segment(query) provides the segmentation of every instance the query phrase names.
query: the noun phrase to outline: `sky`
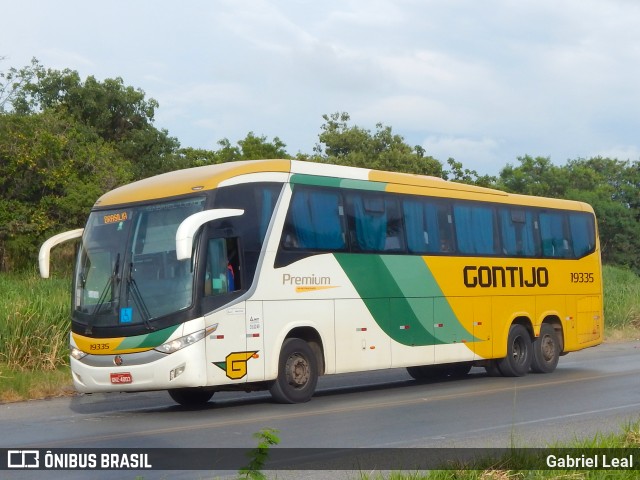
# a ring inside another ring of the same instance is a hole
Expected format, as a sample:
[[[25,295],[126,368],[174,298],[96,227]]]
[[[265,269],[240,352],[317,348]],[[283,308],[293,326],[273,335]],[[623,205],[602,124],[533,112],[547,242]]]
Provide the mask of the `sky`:
[[[96,2],[63,0],[24,0],[3,3],[0,26],[0,71],[26,66],[34,56],[45,68],[78,70],[82,78],[92,75],[100,80],[118,77],[160,103],[155,116],[155,127],[165,129],[185,147],[219,149],[218,141],[226,137],[234,144],[251,132],[270,141],[276,136],[285,143],[288,154],[313,153],[326,114],[348,112],[352,124],[374,132],[378,123],[389,126],[410,145],[421,145],[427,153],[444,163],[449,156],[481,174],[497,175],[500,169],[525,155],[549,157],[559,166],[570,159],[600,156],[636,161],[640,159],[640,7],[638,0],[222,0],[149,0]]]

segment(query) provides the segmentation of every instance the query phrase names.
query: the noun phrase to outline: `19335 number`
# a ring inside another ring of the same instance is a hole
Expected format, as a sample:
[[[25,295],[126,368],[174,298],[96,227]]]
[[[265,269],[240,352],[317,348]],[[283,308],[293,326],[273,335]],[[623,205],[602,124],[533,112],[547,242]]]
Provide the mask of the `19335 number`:
[[[595,281],[594,274],[590,272],[572,272],[571,274],[570,272],[571,279],[571,283],[592,283]]]

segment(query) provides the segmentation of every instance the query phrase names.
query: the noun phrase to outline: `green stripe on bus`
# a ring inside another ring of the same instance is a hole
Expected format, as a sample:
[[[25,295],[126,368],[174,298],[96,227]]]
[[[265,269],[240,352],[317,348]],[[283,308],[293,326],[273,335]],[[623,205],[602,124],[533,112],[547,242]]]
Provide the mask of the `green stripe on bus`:
[[[377,324],[394,340],[405,345],[419,346],[456,343],[462,340],[471,341],[477,340],[460,323],[423,259],[418,256],[335,254],[335,257],[345,272]],[[444,325],[435,330],[435,323]]]
[[[312,175],[298,174],[293,174],[290,179],[290,183],[294,184],[298,184],[319,186],[336,187],[340,187],[340,183],[341,179],[333,177],[328,177]]]
[[[175,332],[179,325],[171,327],[147,334],[130,337],[125,338],[119,346],[117,350],[133,349],[140,348],[153,348],[162,344]]]
[[[381,257],[390,273],[398,284],[405,298],[412,300],[415,305],[414,312],[419,321],[438,339],[438,343],[449,344],[464,341],[477,341],[471,332],[467,331],[458,319],[432,273],[422,257],[409,256],[386,255]],[[439,324],[438,329],[434,328],[434,324]],[[432,310],[429,301],[434,305]]]
[[[343,179],[340,184],[340,188],[355,189],[374,191],[385,191],[387,183],[366,181],[361,180]]]
[[[384,191],[387,184],[380,182],[373,182],[364,180],[346,179],[313,175],[299,174],[293,174],[289,182],[293,184],[298,184],[329,187],[356,189],[374,191]]]

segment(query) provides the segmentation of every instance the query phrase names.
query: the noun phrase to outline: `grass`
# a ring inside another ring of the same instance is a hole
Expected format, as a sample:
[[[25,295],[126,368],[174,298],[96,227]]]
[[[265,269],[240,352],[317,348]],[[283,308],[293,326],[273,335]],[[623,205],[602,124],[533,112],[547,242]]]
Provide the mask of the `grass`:
[[[15,372],[34,371],[53,371],[67,364],[70,304],[69,277],[42,280],[34,273],[19,274],[18,273],[0,275],[0,291],[2,295],[0,302],[0,362],[7,368]]]
[[[62,366],[55,370],[17,370],[10,368],[5,364],[0,364],[0,403],[5,403],[25,400],[26,399],[42,399],[74,394],[70,371],[69,366]]]
[[[36,273],[20,273],[0,274],[0,291],[2,295],[0,299],[0,403],[53,397],[73,393],[70,371],[68,365],[68,337],[69,333],[70,281],[69,277],[56,277],[43,281]]]
[[[624,268],[609,266],[603,266],[604,290],[604,307],[605,327],[607,332],[616,331],[640,330],[640,278],[633,271]]]
[[[43,281],[35,272],[0,274],[0,365],[0,402],[14,401],[69,393],[71,381],[68,371],[68,343],[70,296],[70,274],[62,274]],[[640,338],[640,278],[631,271],[620,267],[605,266],[603,270],[605,323],[607,342]]]

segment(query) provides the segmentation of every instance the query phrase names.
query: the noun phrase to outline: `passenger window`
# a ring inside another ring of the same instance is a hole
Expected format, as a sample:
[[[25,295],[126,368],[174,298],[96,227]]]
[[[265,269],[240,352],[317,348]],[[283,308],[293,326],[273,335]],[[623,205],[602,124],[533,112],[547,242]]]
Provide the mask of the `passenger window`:
[[[565,214],[557,212],[542,212],[539,214],[541,241],[542,239],[542,252],[544,257],[561,258],[572,257],[572,253],[565,225]]]
[[[496,239],[494,229],[494,221],[493,208],[489,206],[474,206],[463,204],[456,204],[454,207],[454,219],[456,230],[456,237],[459,253],[490,255],[496,253]]]
[[[428,253],[451,252],[454,248],[451,216],[447,207],[439,202],[420,199],[405,199],[402,203],[403,212],[406,231],[407,247],[410,253]]]
[[[536,255],[536,238],[535,223],[532,211],[514,208],[501,208],[499,213],[503,254],[509,256],[525,256],[532,257]]]
[[[342,223],[343,208],[341,202],[341,197],[338,192],[296,187],[291,204],[283,235],[283,246],[290,249],[338,251],[344,250],[346,246]]]
[[[400,252],[405,250],[404,232],[398,203],[395,198],[386,198],[382,195],[363,192],[351,192],[348,196],[350,235],[352,247],[355,251],[366,252]]]
[[[595,233],[594,218],[591,214],[581,213],[569,214],[569,220],[571,235],[573,249],[575,257],[578,258],[582,257],[592,252],[595,247]]]

